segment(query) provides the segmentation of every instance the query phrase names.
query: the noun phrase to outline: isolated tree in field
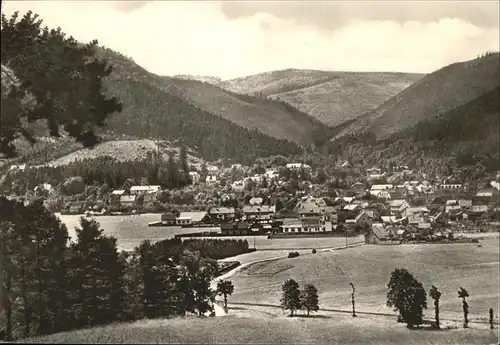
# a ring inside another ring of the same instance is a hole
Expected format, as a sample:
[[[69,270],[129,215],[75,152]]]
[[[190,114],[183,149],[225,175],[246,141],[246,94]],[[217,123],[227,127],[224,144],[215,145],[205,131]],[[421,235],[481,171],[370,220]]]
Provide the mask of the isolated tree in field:
[[[462,304],[464,316],[464,323],[463,327],[466,328],[468,328],[468,322],[469,322],[468,318],[469,310],[469,306],[466,300],[467,297],[469,297],[469,295],[468,291],[461,287],[460,286],[460,290],[458,292],[458,297],[462,299]]]
[[[286,310],[290,310],[290,316],[293,316],[294,311],[299,310],[301,306],[299,285],[294,279],[288,279],[290,280],[286,280],[282,286],[282,291],[281,304],[282,308]]]
[[[227,296],[232,294],[234,291],[234,286],[232,282],[228,280],[222,280],[217,282],[217,291],[219,295],[223,295],[224,297],[224,305],[226,312],[227,310]]]
[[[351,295],[352,303],[352,316],[355,317],[357,316],[355,312],[355,288],[353,284],[352,283],[348,283],[351,285],[352,289],[353,290]]]
[[[319,309],[319,303],[318,292],[315,286],[311,284],[307,284],[304,288],[300,293],[300,303],[301,307],[307,311],[307,316],[311,315],[310,314],[310,311],[318,311]]]
[[[407,323],[407,328],[413,328],[413,326],[422,324],[423,320],[423,309],[427,308],[426,293],[421,283],[417,280],[405,269],[396,269],[392,272],[388,286],[389,290],[387,294],[387,306],[392,307],[399,312],[399,314],[403,321]]]
[[[0,153],[9,156],[15,155],[14,139],[22,137],[34,144],[35,138],[25,125],[40,120],[45,120],[50,136],[60,137],[60,128],[64,129],[69,135],[85,146],[92,147],[99,141],[94,132],[95,127],[102,127],[110,114],[122,111],[122,106],[116,98],[107,98],[104,93],[103,80],[110,75],[112,70],[107,61],[96,58],[97,41],[93,41],[88,44],[81,44],[71,37],[67,37],[60,29],[54,30],[42,27],[42,21],[29,10],[21,19],[17,11],[10,19],[2,14],[1,27],[1,51],[2,71],[7,70],[11,71],[12,77],[7,81],[2,77],[2,98],[1,107],[2,125],[0,129]]]
[[[439,303],[441,295],[441,292],[439,292],[438,288],[433,285],[430,290],[429,293],[430,297],[434,300],[435,314],[435,316],[436,328],[440,328],[439,309]]]

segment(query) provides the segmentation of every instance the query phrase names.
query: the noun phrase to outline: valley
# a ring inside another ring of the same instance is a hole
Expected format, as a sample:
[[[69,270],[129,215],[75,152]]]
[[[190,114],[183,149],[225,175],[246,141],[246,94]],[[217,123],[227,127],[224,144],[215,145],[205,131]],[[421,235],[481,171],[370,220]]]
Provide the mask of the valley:
[[[188,23],[214,36],[230,27],[244,36],[226,36],[217,43],[203,42],[206,55],[180,56],[182,49],[194,49],[176,28],[155,32],[154,44],[145,45],[147,20],[154,12],[128,24],[130,31],[121,31],[128,50],[111,49],[96,41],[86,44],[59,30],[44,29],[34,12],[2,18],[2,99],[0,139],[0,342],[67,343],[208,343],[473,344],[498,343],[499,312],[500,156],[500,53],[479,49],[477,58],[459,62],[460,40],[445,42],[457,49],[436,53],[415,35],[420,26],[406,21],[394,26],[387,20],[371,18],[384,32],[408,34],[421,56],[395,38],[390,53],[363,54],[364,45],[387,48],[383,41],[359,39],[355,31],[333,30],[332,56],[318,48],[318,68],[293,60],[300,56],[282,36],[267,42],[272,31],[289,27],[298,43],[324,45],[329,41],[312,40],[315,25],[262,14],[231,19],[230,10],[208,7],[222,24],[210,28],[199,11]],[[126,9],[100,8],[125,17],[161,3],[132,4]],[[350,55],[364,57],[352,71],[343,69]],[[462,25],[458,20],[426,23],[429,34],[439,25]],[[158,54],[153,60],[132,53],[137,47]],[[247,74],[234,74],[234,64],[248,62]],[[277,61],[271,55],[280,49],[294,59]],[[385,72],[389,70],[423,70],[427,73]],[[397,54],[412,57],[398,66]],[[184,71],[210,72],[206,75],[189,75]],[[412,66],[425,57],[429,65]],[[224,73],[239,78],[223,79],[220,64]],[[256,57],[262,47],[267,59]],[[477,29],[467,39],[483,34]]]

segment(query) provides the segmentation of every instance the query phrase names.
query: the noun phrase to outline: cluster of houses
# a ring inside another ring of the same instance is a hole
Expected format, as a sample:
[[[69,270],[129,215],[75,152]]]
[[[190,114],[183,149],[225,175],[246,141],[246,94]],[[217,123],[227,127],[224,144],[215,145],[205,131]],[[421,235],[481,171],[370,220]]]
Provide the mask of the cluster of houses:
[[[133,181],[127,180],[124,184],[121,189],[117,190],[112,190],[110,198],[110,204],[115,205],[119,204],[121,207],[132,208],[138,204],[139,200],[145,206],[152,206],[155,201],[157,200],[158,196],[161,191],[161,186],[157,185],[133,185]]]
[[[263,174],[253,174],[252,176],[248,176],[236,181],[232,182],[231,186],[232,192],[239,193],[243,192],[245,187],[249,181],[256,183],[260,183],[265,180],[269,181],[279,181],[279,176],[278,169],[274,168],[267,168]],[[215,166],[210,165],[206,167],[207,169],[207,173],[203,180],[199,171],[191,171],[189,174],[191,178],[192,184],[206,183],[208,185],[213,185],[219,182],[224,171]],[[291,171],[299,171],[303,170],[310,173],[312,170],[311,166],[303,163],[288,163],[285,167]],[[238,169],[242,169],[242,164],[232,164],[229,170]]]

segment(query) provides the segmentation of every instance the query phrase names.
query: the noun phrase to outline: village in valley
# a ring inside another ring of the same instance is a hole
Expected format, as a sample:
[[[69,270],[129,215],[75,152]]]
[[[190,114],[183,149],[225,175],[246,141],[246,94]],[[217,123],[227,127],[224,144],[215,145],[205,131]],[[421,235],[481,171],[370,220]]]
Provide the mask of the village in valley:
[[[499,344],[500,135],[500,69],[498,5],[491,2],[352,2],[134,1],[129,2],[2,1],[1,33],[0,210],[0,342],[68,343],[299,344]]]
[[[487,185],[473,190],[454,176],[433,177],[417,173],[405,166],[390,167],[390,171],[375,167],[362,170],[353,168],[349,161],[342,161],[337,164],[338,171],[345,175],[353,174],[359,178],[345,179],[356,182],[336,188],[317,188],[329,183],[318,180],[329,179],[319,167],[314,172],[310,165],[303,163],[291,163],[273,167],[245,167],[238,163],[225,168],[203,163],[189,172],[191,187],[209,191],[213,196],[196,206],[196,201],[201,195],[194,196],[194,203],[189,210],[179,211],[172,204],[169,211],[158,214],[158,221],[149,222],[148,226],[210,228],[214,230],[180,235],[178,237],[192,237],[265,235],[270,238],[313,237],[342,235],[349,236],[363,234],[367,243],[380,244],[392,244],[416,241],[420,242],[457,241],[453,234],[459,234],[495,230],[498,225],[498,212],[499,175]],[[85,202],[68,202],[62,214],[121,215],[145,212],[160,204],[162,189],[160,185],[148,185],[144,178],[139,186],[129,178],[120,190],[111,190],[93,205],[84,206]],[[53,187],[46,183],[35,187],[35,191],[44,190],[53,193]],[[244,201],[239,208],[237,198]],[[281,196],[277,199],[273,192]]]

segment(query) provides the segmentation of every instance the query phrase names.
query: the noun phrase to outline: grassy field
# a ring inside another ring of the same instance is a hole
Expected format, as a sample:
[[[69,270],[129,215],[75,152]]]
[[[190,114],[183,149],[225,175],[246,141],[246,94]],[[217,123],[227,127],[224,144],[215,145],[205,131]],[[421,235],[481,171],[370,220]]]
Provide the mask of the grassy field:
[[[242,344],[310,344],[314,343],[323,344],[403,344],[494,344],[499,342],[496,331],[473,329],[454,329],[438,331],[422,330],[409,330],[403,325],[390,320],[359,317],[355,319],[347,317],[329,316],[310,318],[288,318],[284,317],[260,318],[239,317],[228,315],[223,317],[141,321],[139,322],[51,335],[45,337],[29,339],[25,342],[40,343],[176,343],[209,344],[237,343]]]
[[[436,245],[429,244],[423,245],[379,246],[370,245],[331,252],[323,252],[291,259],[283,259],[253,264],[243,268],[231,278],[235,285],[235,292],[230,299],[230,303],[270,304],[279,305],[281,284],[287,279],[293,278],[301,284],[308,282],[313,283],[318,288],[320,295],[320,307],[347,310],[351,308],[351,291],[349,281],[356,285],[356,303],[357,309],[371,312],[392,313],[391,309],[385,307],[386,286],[391,272],[396,268],[406,268],[418,279],[422,282],[427,291],[434,283],[442,292],[441,303],[441,317],[460,319],[462,315],[461,303],[457,296],[457,290],[462,286],[470,292],[470,319],[487,318],[489,307],[499,310],[499,255],[498,238],[483,240],[480,247],[476,244]],[[429,307],[428,314],[432,316],[433,310],[432,301],[428,301]]]

